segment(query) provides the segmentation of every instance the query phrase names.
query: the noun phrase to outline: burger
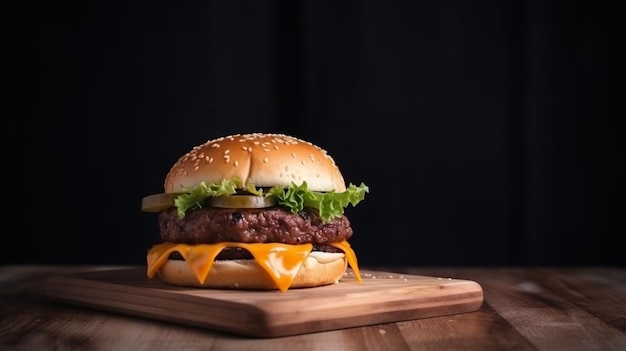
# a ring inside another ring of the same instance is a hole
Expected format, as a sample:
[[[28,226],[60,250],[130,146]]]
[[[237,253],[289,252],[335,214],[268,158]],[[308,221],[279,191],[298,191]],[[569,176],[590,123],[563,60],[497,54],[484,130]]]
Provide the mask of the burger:
[[[252,133],[231,135],[211,140],[194,147],[173,165],[164,181],[164,192],[147,196],[142,199],[142,210],[146,212],[158,212],[158,224],[161,241],[150,248],[147,254],[147,276],[151,279],[157,276],[166,283],[181,286],[207,288],[286,291],[291,288],[307,288],[337,283],[350,266],[357,280],[361,282],[356,255],[348,242],[354,232],[344,211],[346,207],[357,205],[370,190],[366,185],[346,184],[337,164],[325,150],[309,142],[283,134]]]

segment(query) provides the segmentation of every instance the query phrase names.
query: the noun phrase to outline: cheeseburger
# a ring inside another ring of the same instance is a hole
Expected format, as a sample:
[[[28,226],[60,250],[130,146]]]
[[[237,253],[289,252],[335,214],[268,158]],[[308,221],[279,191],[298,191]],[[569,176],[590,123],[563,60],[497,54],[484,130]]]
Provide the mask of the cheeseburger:
[[[280,290],[284,292],[290,288],[313,287],[337,283],[350,265],[357,280],[361,281],[356,256],[347,240],[354,234],[344,210],[348,205],[356,206],[370,189],[364,184],[357,186],[351,183],[347,186],[341,173],[332,157],[324,150],[309,142],[286,135],[257,133],[253,134],[240,134],[217,138],[195,147],[176,161],[164,180],[164,192],[144,197],[142,201],[142,211],[157,212],[161,242],[151,247],[147,255],[147,277],[152,278],[157,275],[166,283],[182,286],[211,288]]]

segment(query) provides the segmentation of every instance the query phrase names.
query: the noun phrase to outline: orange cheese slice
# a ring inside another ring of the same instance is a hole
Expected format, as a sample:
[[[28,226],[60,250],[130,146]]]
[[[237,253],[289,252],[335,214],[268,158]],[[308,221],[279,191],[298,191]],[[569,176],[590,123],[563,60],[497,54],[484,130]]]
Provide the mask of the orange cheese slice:
[[[216,257],[226,247],[236,247],[244,249],[250,252],[256,261],[271,277],[282,292],[287,290],[313,248],[312,244],[291,245],[279,243],[253,243],[223,242],[212,244],[199,244],[193,245],[166,242],[152,246],[147,256],[147,278],[153,278],[161,267],[168,259],[172,252],[177,251],[191,267],[200,283],[204,283]],[[361,282],[356,255],[346,240],[341,242],[329,244],[342,250],[346,256],[348,263],[353,270],[357,281]]]

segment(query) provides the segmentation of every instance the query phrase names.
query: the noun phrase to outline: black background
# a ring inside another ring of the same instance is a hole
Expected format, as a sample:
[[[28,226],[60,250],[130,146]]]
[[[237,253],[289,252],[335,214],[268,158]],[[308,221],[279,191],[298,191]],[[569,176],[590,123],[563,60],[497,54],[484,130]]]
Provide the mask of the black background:
[[[618,12],[606,2],[584,4],[562,1],[310,1],[103,2],[99,4],[25,1],[5,2],[2,21],[6,37],[2,81],[4,182],[10,201],[4,205],[0,263],[102,263],[143,264],[147,248],[158,239],[156,215],[140,212],[141,197],[162,191],[163,179],[172,164],[193,146],[218,136],[242,132],[275,132],[291,134],[318,144],[335,157],[347,182],[365,182],[372,190],[363,203],[346,211],[356,232],[351,241],[363,265],[623,265],[623,205],[619,119],[624,115],[612,84],[618,82],[614,54],[622,43],[610,14]]]

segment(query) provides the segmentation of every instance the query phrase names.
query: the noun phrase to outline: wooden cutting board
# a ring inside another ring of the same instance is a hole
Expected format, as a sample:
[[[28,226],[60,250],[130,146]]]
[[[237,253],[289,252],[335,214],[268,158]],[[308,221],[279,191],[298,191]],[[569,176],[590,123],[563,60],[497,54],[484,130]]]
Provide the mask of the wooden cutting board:
[[[129,315],[217,330],[251,337],[268,338],[424,318],[476,311],[483,303],[483,291],[478,283],[470,280],[401,274],[366,270],[361,272],[363,282],[357,282],[352,271],[348,270],[338,284],[306,289],[291,289],[285,292],[273,291],[241,291],[185,288],[168,285],[156,278],[152,280],[146,278],[145,268],[138,267],[115,270],[88,272],[53,277],[48,280],[45,287],[45,295],[53,301]]]

